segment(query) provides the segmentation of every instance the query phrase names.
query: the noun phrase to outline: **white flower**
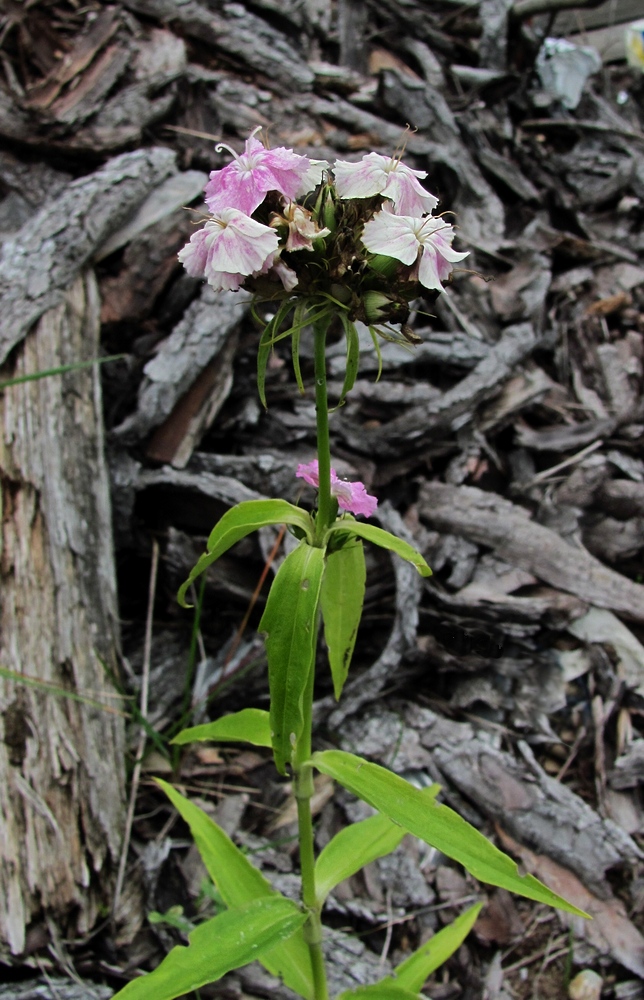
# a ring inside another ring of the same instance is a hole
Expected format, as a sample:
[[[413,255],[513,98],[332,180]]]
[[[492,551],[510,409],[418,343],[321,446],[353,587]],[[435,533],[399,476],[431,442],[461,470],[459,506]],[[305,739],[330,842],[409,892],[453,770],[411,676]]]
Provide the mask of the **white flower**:
[[[189,242],[177,255],[191,277],[204,277],[215,290],[237,290],[247,276],[257,273],[271,264],[278,246],[278,237],[274,230],[250,218],[242,212],[232,208],[226,208],[211,217],[202,229],[194,233]]]
[[[387,157],[375,152],[367,153],[358,163],[337,160],[333,168],[337,192],[341,198],[367,198],[380,194],[391,200],[397,213],[404,216],[419,216],[432,212],[438,203],[438,199],[424,188],[417,178],[424,179],[427,175],[426,171],[413,170],[394,157]]]
[[[454,235],[453,226],[438,217],[430,216],[421,219],[408,216],[398,216],[382,210],[370,221],[365,224],[362,239],[364,245],[370,252],[395,258],[407,265],[416,265],[413,274],[426,288],[442,290],[442,284],[451,274],[453,264],[464,259],[469,253],[454,251],[451,246]]]

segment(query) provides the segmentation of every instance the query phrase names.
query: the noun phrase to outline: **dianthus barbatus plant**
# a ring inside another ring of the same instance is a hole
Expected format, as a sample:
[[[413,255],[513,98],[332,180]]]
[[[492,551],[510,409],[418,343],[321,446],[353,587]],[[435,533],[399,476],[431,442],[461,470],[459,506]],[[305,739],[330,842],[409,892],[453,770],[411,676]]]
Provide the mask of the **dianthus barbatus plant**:
[[[422,555],[398,537],[355,518],[375,514],[378,502],[361,483],[343,482],[331,467],[325,349],[329,324],[337,316],[347,338],[346,372],[340,403],[356,379],[359,351],[356,320],[367,323],[378,349],[378,335],[405,343],[414,336],[405,328],[412,300],[426,289],[439,294],[453,267],[467,255],[452,249],[453,227],[434,212],[438,200],[420,184],[427,175],[402,163],[401,157],[369,153],[356,163],[336,160],[332,167],[284,148],[266,149],[254,131],[230,164],[211,173],[205,192],[210,215],[178,256],[190,274],[207,280],[217,291],[245,288],[277,305],[259,338],[258,386],[265,404],[265,366],[275,343],[290,336],[297,384],[303,389],[299,360],[300,334],[307,325],[313,328],[318,459],[298,466],[294,473],[317,490],[317,508],[310,513],[281,499],[248,501],[231,508],[214,527],[205,551],[178,594],[182,605],[191,583],[236,542],[264,525],[286,524],[297,540],[276,574],[259,628],[265,635],[271,711],[249,708],[182,732],[173,742],[184,745],[195,740],[242,741],[271,749],[278,772],[290,775],[298,812],[301,900],[299,904],[278,893],[210,817],[166,782],[158,781],[188,825],[226,909],[191,932],[188,947],[176,946],[154,972],[130,983],[118,995],[119,1000],[169,1000],[198,988],[257,958],[304,1000],[328,1000],[321,915],[328,893],[366,864],[393,851],[407,832],[414,834],[482,880],[578,915],[585,915],[530,875],[520,874],[515,863],[452,810],[436,801],[438,786],[419,790],[391,771],[352,754],[334,750],[312,752],[311,730],[313,690],[319,625],[323,627],[335,695],[339,699],[349,668],[362,612],[366,575],[362,540],[384,547],[412,563],[424,577],[431,573]],[[338,1000],[419,1000],[425,979],[458,948],[479,914],[477,903],[378,982],[342,992]],[[374,808],[374,816],[341,830],[315,858],[311,805],[314,769],[329,776]]]

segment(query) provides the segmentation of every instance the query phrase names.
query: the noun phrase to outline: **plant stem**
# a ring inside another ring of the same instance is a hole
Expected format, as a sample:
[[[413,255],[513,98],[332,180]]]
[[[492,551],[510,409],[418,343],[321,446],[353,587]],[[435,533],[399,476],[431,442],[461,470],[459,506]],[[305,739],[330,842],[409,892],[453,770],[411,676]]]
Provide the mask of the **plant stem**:
[[[308,920],[304,927],[304,936],[309,949],[314,987],[314,1000],[329,1000],[322,944],[321,908],[316,899],[315,874],[315,860],[311,800],[314,790],[312,769],[310,764],[311,750],[312,711],[315,669],[315,656],[302,698],[304,725],[294,765],[294,793],[297,805],[303,904],[308,914]],[[336,515],[336,504],[331,494],[330,453],[325,344],[330,317],[325,317],[314,325],[315,351],[314,357],[319,490],[316,523],[316,542],[320,545],[325,531]]]
[[[318,507],[316,521],[316,540],[319,542],[323,533],[335,517],[335,513],[331,489],[330,469],[331,469],[329,431],[325,345],[330,317],[325,317],[314,325],[314,361],[318,463]]]

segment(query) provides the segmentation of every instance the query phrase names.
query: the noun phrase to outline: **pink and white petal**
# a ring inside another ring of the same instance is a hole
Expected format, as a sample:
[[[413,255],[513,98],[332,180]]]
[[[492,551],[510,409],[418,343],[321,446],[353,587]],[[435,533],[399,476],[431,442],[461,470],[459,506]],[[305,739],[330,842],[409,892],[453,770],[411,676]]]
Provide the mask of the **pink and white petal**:
[[[438,203],[438,199],[424,188],[416,178],[415,174],[425,174],[425,171],[414,171],[400,163],[397,168],[389,173],[386,185],[382,192],[385,197],[391,198],[394,203],[398,215],[405,216],[419,217],[424,214],[432,212]]]
[[[295,271],[289,267],[283,261],[278,260],[271,269],[271,273],[276,275],[280,279],[285,290],[289,292],[294,290],[298,283],[298,277]]]
[[[247,276],[239,273],[235,274],[224,272],[214,272],[208,279],[208,283],[217,291],[237,291],[241,287]]]
[[[192,277],[203,277],[207,261],[208,247],[205,239],[206,235],[203,229],[192,235],[188,244],[181,249],[178,254],[178,258],[185,268],[188,274]]]
[[[216,270],[249,275],[262,267],[267,257],[277,249],[279,238],[273,229],[263,225],[233,209],[223,210],[213,223],[207,223],[206,227],[217,224],[221,229],[209,255],[212,267]]]
[[[440,266],[437,253],[433,246],[426,244],[423,249],[423,252],[418,265],[418,279],[423,286],[427,288],[442,291],[441,276],[445,269]]]
[[[329,169],[329,165],[327,161],[323,160],[315,160],[309,159],[307,169],[301,178],[300,187],[295,197],[300,197],[315,189],[321,183],[324,172]]]
[[[370,153],[357,162],[336,160],[333,167],[336,190],[341,198],[364,198],[371,197],[381,192],[386,183],[385,167],[389,162],[388,158],[376,153]]]
[[[230,207],[249,215],[262,203],[268,189],[260,182],[264,179],[259,177],[259,183],[254,171],[239,171],[237,161],[220,171],[212,171],[211,178],[205,189],[205,201],[213,215]]]
[[[308,463],[300,463],[298,466],[295,474],[297,478],[303,478],[306,482],[315,487],[319,486],[318,460],[316,459]]]
[[[377,498],[368,494],[363,483],[359,482],[352,483],[344,482],[337,482],[332,489],[332,493],[337,497],[339,507],[357,515],[371,516],[377,508],[378,503]]]
[[[388,212],[379,212],[374,218],[365,224],[361,240],[368,251],[385,255],[399,260],[405,264],[412,264],[416,260],[420,243],[413,226],[418,221],[411,218],[393,215]]]

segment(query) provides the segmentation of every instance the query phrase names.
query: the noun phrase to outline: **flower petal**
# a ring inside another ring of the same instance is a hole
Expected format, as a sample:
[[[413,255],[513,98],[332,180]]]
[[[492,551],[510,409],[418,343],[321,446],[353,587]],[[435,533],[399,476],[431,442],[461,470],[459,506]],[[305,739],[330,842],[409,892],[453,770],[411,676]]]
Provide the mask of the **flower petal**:
[[[365,247],[371,252],[393,257],[405,264],[413,264],[417,258],[420,242],[415,232],[416,219],[394,215],[387,211],[381,211],[373,219],[366,223],[363,230],[362,241]]]

